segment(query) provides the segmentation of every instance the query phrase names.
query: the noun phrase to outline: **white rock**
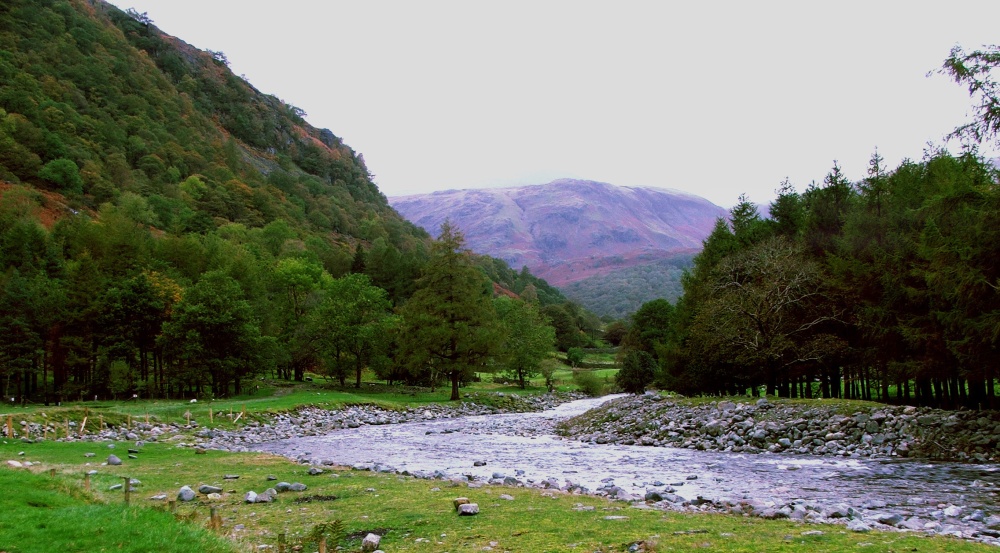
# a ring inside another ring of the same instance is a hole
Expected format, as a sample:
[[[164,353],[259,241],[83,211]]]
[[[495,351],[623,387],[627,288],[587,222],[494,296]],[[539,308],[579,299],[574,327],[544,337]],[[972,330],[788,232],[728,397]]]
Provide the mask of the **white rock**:
[[[381,539],[379,535],[373,533],[369,533],[362,541],[362,552],[372,552],[378,549],[379,544]]]

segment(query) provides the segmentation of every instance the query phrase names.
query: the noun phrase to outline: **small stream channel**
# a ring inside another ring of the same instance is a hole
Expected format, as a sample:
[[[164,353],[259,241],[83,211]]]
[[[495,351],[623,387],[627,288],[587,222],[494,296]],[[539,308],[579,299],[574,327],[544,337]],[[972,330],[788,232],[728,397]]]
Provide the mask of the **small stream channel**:
[[[568,480],[592,491],[608,485],[608,481],[641,499],[649,489],[670,491],[687,499],[754,500],[782,506],[798,500],[827,512],[842,504],[858,509],[868,518],[885,513],[924,519],[940,532],[953,528],[966,536],[983,527],[980,520],[969,520],[978,510],[983,515],[1000,514],[1000,466],[942,463],[902,459],[867,459],[779,454],[739,454],[670,448],[589,444],[556,436],[553,429],[559,421],[591,409],[609,398],[574,401],[544,412],[480,416],[338,430],[325,436],[288,439],[258,445],[258,449],[294,458],[347,466],[375,465],[418,474],[439,471],[451,477],[465,476],[482,482],[498,476],[512,476],[525,483],[536,484],[551,478],[563,484]],[[961,514],[944,519],[942,512],[947,507],[961,507]],[[934,520],[946,523],[934,527]]]

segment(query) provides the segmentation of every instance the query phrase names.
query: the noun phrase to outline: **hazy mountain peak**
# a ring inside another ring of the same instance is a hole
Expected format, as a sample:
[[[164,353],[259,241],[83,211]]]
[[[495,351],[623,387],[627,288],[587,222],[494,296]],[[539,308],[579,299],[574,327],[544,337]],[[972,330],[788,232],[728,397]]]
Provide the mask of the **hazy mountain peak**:
[[[602,182],[574,179],[559,179],[546,184],[503,188],[454,190],[389,198],[390,204],[403,216],[435,235],[446,218],[465,233],[468,246],[474,251],[504,259],[513,267],[527,266],[535,274],[555,285],[562,285],[618,269],[697,251],[718,217],[726,215],[726,210],[700,197],[674,190],[649,187],[624,187]]]

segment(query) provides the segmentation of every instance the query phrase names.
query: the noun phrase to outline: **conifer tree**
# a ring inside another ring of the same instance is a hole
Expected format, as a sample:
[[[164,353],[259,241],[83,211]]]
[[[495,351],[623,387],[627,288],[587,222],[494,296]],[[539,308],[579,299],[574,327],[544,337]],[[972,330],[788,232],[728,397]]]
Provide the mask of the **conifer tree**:
[[[414,375],[429,376],[433,383],[439,378],[447,378],[451,384],[451,400],[459,400],[459,382],[486,368],[486,362],[498,347],[500,335],[497,329],[496,316],[492,301],[492,291],[489,281],[481,271],[472,265],[469,252],[464,249],[464,235],[445,221],[439,238],[432,246],[431,258],[417,284],[417,290],[401,310],[404,321],[400,339],[400,357]]]

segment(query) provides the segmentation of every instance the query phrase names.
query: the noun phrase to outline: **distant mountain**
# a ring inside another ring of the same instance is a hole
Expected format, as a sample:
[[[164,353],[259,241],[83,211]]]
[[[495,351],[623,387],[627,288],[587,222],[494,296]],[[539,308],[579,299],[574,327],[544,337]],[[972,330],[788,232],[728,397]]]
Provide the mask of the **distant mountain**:
[[[609,275],[625,268],[650,265],[681,256],[688,258],[699,250],[717,218],[726,214],[726,210],[698,196],[667,189],[639,187],[624,187],[593,181],[562,179],[543,185],[496,189],[456,190],[389,198],[390,204],[404,217],[433,234],[437,233],[442,222],[447,218],[465,233],[467,243],[472,250],[502,259],[513,267],[527,266],[532,273],[559,287],[587,279]],[[652,297],[668,297],[666,293]]]

